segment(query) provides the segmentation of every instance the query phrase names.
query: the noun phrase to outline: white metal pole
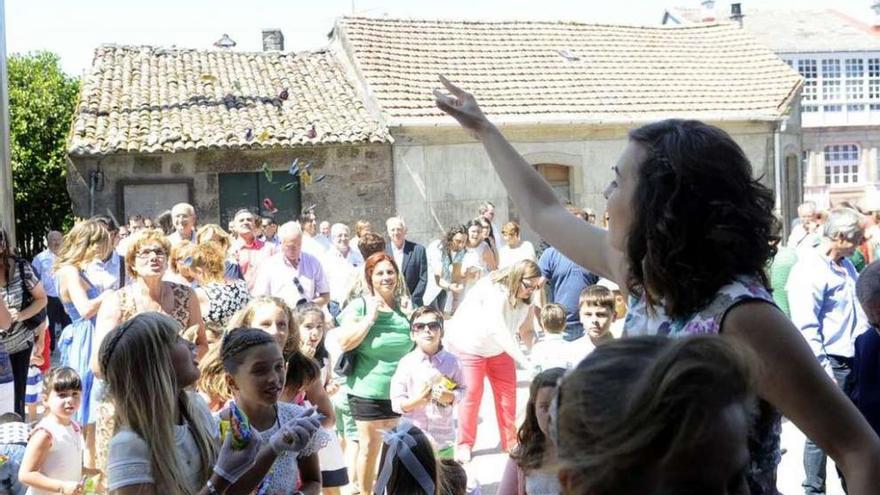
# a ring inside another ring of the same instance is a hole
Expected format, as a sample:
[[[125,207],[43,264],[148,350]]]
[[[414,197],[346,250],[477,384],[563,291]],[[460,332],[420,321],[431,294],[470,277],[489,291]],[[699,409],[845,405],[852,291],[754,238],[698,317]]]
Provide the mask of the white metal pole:
[[[0,225],[5,228],[9,235],[9,247],[16,246],[16,241],[13,187],[10,148],[9,101],[6,44],[5,5],[4,0],[0,0]]]

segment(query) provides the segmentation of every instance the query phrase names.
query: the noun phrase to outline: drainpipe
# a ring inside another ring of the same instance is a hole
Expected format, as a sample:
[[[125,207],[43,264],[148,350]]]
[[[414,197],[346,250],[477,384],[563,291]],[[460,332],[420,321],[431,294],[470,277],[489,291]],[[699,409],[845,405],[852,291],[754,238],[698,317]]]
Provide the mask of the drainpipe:
[[[94,215],[95,193],[96,177],[93,171],[89,175],[89,219]]]
[[[89,217],[95,216],[95,193],[98,191],[102,191],[104,187],[103,183],[104,179],[103,172],[101,168],[101,163],[104,158],[100,158],[97,163],[95,169],[89,172],[88,178],[89,182]]]
[[[775,209],[778,211],[783,223],[782,228],[783,239],[788,238],[789,222],[791,219],[787,218],[784,210],[785,200],[787,199],[786,186],[783,182],[783,170],[784,160],[782,156],[781,134],[785,131],[787,124],[787,120],[778,120],[774,130],[774,166],[775,188]]]

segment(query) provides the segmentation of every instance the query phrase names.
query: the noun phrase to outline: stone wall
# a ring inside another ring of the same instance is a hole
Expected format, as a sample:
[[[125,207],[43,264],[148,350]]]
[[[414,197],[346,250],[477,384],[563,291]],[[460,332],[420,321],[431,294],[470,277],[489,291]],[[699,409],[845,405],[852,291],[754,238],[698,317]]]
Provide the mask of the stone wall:
[[[496,204],[496,222],[498,226],[511,219],[517,220],[516,212],[499,178],[493,169],[483,146],[459,129],[452,127],[437,127],[428,129],[397,129],[394,136],[395,211],[406,219],[411,238],[420,242],[430,242],[455,223],[463,223],[475,217],[480,203],[486,199]],[[611,179],[611,170],[627,143],[627,126],[581,127],[569,125],[554,127],[528,127],[501,129],[519,152],[532,164],[557,164],[570,167],[571,200],[576,206],[593,208],[601,219],[605,209],[604,189]],[[773,188],[775,179],[773,169],[774,141],[772,123],[728,123],[722,125],[743,148],[753,165],[756,176],[763,176],[763,182]],[[536,236],[522,223],[524,238],[535,240]]]
[[[263,163],[268,163],[273,171],[286,175],[289,165],[295,156],[302,162],[313,161],[312,171],[314,176],[327,175],[324,181],[305,187],[302,194],[302,206],[307,207],[313,204],[320,219],[351,224],[362,217],[379,226],[393,211],[393,177],[391,163],[391,147],[387,144],[367,144],[351,146],[327,146],[255,151],[220,150],[154,155],[127,154],[111,155],[103,158],[71,157],[68,173],[68,190],[72,199],[75,215],[84,217],[90,214],[89,172],[100,169],[104,175],[104,190],[94,192],[94,213],[105,213],[109,210],[121,220],[122,214],[121,201],[118,195],[120,181],[137,179],[162,180],[184,179],[192,182],[193,203],[201,223],[215,223],[219,221],[219,187],[218,174],[236,172],[259,172]],[[154,205],[160,211],[173,206],[165,203]]]

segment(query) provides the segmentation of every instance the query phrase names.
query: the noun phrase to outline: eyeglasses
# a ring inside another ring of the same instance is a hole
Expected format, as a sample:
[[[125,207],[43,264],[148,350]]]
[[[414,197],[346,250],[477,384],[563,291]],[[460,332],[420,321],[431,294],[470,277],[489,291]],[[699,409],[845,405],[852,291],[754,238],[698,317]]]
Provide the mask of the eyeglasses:
[[[543,283],[542,279],[536,282],[527,282],[524,278],[521,282],[522,288],[526,290],[535,290],[541,287]]]
[[[167,256],[165,252],[162,248],[146,248],[137,252],[136,256],[137,258],[146,259],[150,258],[150,254],[155,255],[156,258],[164,258]]]
[[[412,323],[412,330],[417,333],[421,333],[427,331],[435,332],[439,332],[442,328],[442,324],[437,321],[434,321],[426,323]]]

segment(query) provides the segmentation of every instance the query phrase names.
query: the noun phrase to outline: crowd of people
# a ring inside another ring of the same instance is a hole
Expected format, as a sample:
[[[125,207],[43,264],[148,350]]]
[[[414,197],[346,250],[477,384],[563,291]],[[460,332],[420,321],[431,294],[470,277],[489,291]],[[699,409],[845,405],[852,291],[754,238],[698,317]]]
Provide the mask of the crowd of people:
[[[193,206],[181,202],[156,221],[133,214],[124,226],[103,215],[77,222],[67,233],[48,232],[46,250],[28,262],[19,257],[0,230],[0,413],[0,492],[152,494],[280,493],[443,494],[478,493],[481,487],[468,467],[477,436],[485,380],[491,385],[501,450],[510,456],[497,492],[504,495],[700,493],[775,494],[782,414],[806,433],[804,492],[825,493],[825,453],[835,460],[850,494],[870,494],[880,485],[880,332],[879,217],[844,206],[820,214],[812,204],[803,204],[789,240],[780,243],[771,192],[755,180],[742,150],[722,130],[699,122],[670,120],[634,129],[606,190],[607,209],[603,226],[594,212],[565,204],[483,115],[473,96],[443,79],[447,91],[435,93],[437,104],[482,142],[513,201],[543,242],[526,242],[517,222],[496,223],[495,206],[487,202],[426,247],[409,239],[404,218],[389,217],[381,234],[364,220],[352,226],[318,220],[311,210],[285,223],[241,208],[226,227],[200,223]],[[525,409],[517,411],[517,368],[532,376]]]

